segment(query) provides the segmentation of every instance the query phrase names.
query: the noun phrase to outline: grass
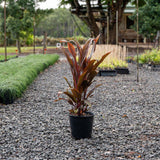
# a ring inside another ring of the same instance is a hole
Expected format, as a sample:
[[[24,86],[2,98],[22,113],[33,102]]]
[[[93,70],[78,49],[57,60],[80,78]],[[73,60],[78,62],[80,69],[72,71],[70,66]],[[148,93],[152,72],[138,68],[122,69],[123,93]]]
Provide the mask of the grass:
[[[21,47],[21,51],[22,53],[26,52],[30,52],[33,51],[33,47]],[[18,47],[7,47],[7,53],[16,53],[17,51],[16,52],[17,48]],[[5,52],[5,51],[4,47],[0,47],[0,54],[4,54]],[[39,46],[34,49],[43,49],[43,46]],[[57,48],[54,46],[47,46],[47,48]]]
[[[16,55],[7,55],[7,60],[14,58],[16,58]],[[0,61],[4,61],[5,60],[5,56],[4,55],[0,55]]]
[[[25,57],[21,57],[16,59],[12,59],[9,61],[2,63],[0,63],[0,71],[1,69],[0,76],[0,103],[7,104],[13,103],[16,98],[21,97],[22,93],[24,92],[28,85],[32,83],[39,73],[49,66],[52,65],[58,60],[59,56],[55,54],[54,56],[53,54],[47,55],[49,54],[44,55],[40,54],[42,55],[30,55]]]

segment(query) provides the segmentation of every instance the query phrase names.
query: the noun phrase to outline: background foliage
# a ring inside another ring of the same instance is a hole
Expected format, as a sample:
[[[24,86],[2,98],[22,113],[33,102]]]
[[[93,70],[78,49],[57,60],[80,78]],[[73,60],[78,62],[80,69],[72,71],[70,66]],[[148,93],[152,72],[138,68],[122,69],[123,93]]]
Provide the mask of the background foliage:
[[[143,35],[144,37],[151,38],[155,38],[156,35],[158,30],[160,30],[160,0],[150,0],[146,1],[147,3],[143,6],[139,8],[139,33]],[[135,12],[133,16],[131,16],[132,19],[136,19],[136,14]],[[134,26],[135,31],[136,30],[136,26]]]
[[[85,35],[85,36],[89,37],[90,33],[90,29],[77,17],[75,15],[71,15],[70,11],[68,9],[62,8],[58,8],[60,9],[55,9],[53,13],[48,16],[47,16],[43,19],[41,21],[37,27],[36,30],[36,35],[38,36],[43,35],[43,31],[46,31],[49,36],[52,37],[59,38],[64,37],[62,38],[77,36],[81,35]],[[78,25],[81,29],[81,32],[78,27]],[[77,22],[77,26],[76,24]]]

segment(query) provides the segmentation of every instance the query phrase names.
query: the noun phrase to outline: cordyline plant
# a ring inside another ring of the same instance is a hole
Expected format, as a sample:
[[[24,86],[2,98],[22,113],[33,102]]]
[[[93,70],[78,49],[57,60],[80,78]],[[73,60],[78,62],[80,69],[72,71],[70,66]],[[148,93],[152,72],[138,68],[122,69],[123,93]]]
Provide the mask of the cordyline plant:
[[[110,54],[110,52],[103,55],[100,60],[91,59],[94,52],[96,48],[96,44],[100,36],[100,35],[95,38],[96,39],[91,38],[87,40],[84,46],[82,48],[80,45],[77,41],[66,41],[64,40],[60,42],[66,42],[68,46],[69,54],[63,47],[59,47],[63,52],[65,55],[70,66],[71,71],[73,79],[73,87],[70,83],[66,77],[64,77],[69,86],[69,88],[67,91],[63,92],[68,97],[67,99],[63,98],[59,98],[58,100],[66,100],[69,104],[73,106],[71,110],[69,110],[70,114],[74,114],[79,116],[84,115],[88,110],[89,105],[90,107],[90,103],[87,99],[94,95],[93,94],[93,93],[96,88],[100,86],[101,85],[96,85],[96,86],[89,90],[89,87],[93,82],[94,77],[97,75],[97,67],[98,67],[100,63],[102,63],[106,56]],[[92,45],[91,51],[90,54],[88,53],[91,45]],[[77,49],[77,52],[74,46],[75,45]]]

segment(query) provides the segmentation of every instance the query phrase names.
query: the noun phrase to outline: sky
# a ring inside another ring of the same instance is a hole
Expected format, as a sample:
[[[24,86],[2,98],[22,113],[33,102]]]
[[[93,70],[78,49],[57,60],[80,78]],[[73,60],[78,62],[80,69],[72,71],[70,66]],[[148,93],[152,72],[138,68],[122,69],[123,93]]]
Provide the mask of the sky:
[[[37,8],[45,9],[49,9],[54,8],[55,9],[56,7],[57,9],[60,2],[59,0],[46,0],[46,2],[43,2],[39,3],[39,7]]]
[[[39,7],[37,8],[45,9],[49,9],[54,8],[52,9],[58,8],[60,1],[61,0],[46,0],[46,2],[43,2],[39,3]],[[2,6],[5,4],[1,3]]]
[[[43,2],[39,3],[39,7],[37,8],[45,9],[49,9],[54,8],[52,9],[58,8],[60,1],[61,0],[46,0],[46,2]],[[3,5],[5,4],[1,3],[0,5],[4,6]]]

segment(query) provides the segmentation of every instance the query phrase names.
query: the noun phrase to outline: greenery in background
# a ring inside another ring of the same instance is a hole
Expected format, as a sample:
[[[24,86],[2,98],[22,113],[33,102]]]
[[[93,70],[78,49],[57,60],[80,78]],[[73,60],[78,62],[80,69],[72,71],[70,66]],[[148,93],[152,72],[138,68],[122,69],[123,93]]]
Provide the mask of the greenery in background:
[[[17,51],[17,47],[7,47],[7,53],[16,53]],[[30,51],[31,53],[31,49],[33,52],[33,47],[21,47],[21,49],[22,53],[27,52],[29,52]],[[3,47],[4,48],[0,48],[0,54],[4,54],[5,52],[5,48]],[[41,48],[42,48],[42,47],[41,46]]]
[[[145,2],[147,3],[142,7],[139,8],[139,33],[143,35],[145,37],[153,39],[156,35],[158,30],[160,30],[160,1],[158,0],[150,0]],[[130,17],[134,20],[136,19],[137,13],[133,13],[135,14],[132,16]],[[136,22],[134,28],[136,31]]]
[[[79,18],[74,15],[71,15],[70,11],[68,9],[62,8],[58,8],[60,9],[55,9],[53,13],[43,19],[36,28],[36,35],[39,36],[43,35],[43,32],[46,31],[48,36],[56,38],[62,38],[78,36],[84,36],[84,33],[88,38],[90,35],[90,30]],[[81,28],[82,32],[80,32],[80,31],[75,23],[74,19],[75,19],[79,27]]]
[[[145,54],[139,55],[138,60],[139,58],[139,64],[160,64],[160,50],[156,49],[154,49],[150,51],[151,50],[149,50],[144,53]],[[135,59],[136,61],[136,56]]]
[[[7,55],[7,60],[14,58],[18,57],[15,55]],[[5,56],[4,55],[0,55],[0,61],[4,61],[5,60]]]
[[[1,69],[0,76],[0,103],[8,104],[13,102],[16,98],[20,97],[29,84],[36,78],[38,74],[50,65],[52,65],[58,60],[59,56],[57,55],[44,55],[40,54],[38,55],[30,55],[25,57],[21,57],[16,59],[13,59],[3,63],[0,63],[0,71]]]
[[[16,1],[12,0],[6,0],[6,19],[7,39],[7,43],[17,45],[20,54],[21,52],[21,45],[29,45],[33,44],[33,24],[38,25],[41,20],[45,16],[53,12],[53,10],[45,10],[35,9],[36,5],[37,7],[37,2],[41,2],[46,0],[20,0]],[[4,10],[3,6],[0,6],[0,36],[2,41],[0,42],[3,46],[4,38]],[[4,1],[2,0],[0,0],[0,3]]]
[[[112,70],[116,68],[128,68],[128,63],[126,63],[126,61],[115,59],[113,59],[109,61],[107,62],[109,63],[103,62],[99,65],[100,70],[101,69],[111,69]]]
[[[72,40],[76,38],[81,44],[83,40],[84,42],[88,38],[83,38],[85,37],[89,37],[90,35],[90,31],[88,27],[78,18],[70,13],[68,9],[62,8],[64,9],[60,8],[58,9],[42,10],[38,9],[33,13],[29,15],[28,16],[29,11],[25,11],[22,16],[25,19],[17,20],[16,22],[16,17],[12,17],[9,15],[12,10],[9,12],[7,11],[7,25],[7,45],[10,45],[15,46],[16,44],[17,35],[19,35],[19,41],[21,46],[29,46],[33,45],[33,38],[34,40],[33,32],[33,25],[34,17],[32,16],[35,16],[35,22],[36,40],[36,44],[38,45],[42,45],[43,39],[43,31],[47,32],[47,38],[48,44],[52,44],[54,45],[59,42],[59,38],[62,38],[71,37]],[[1,39],[0,41],[0,45],[3,45],[4,41],[4,20],[3,9],[4,8],[0,7],[0,35]],[[18,13],[18,9],[22,8],[19,6],[16,13]],[[77,23],[80,28],[82,29],[77,28]],[[26,31],[25,26],[28,26],[27,30]],[[13,8],[14,6],[15,5],[11,6]],[[6,9],[8,10],[9,8]]]
[[[53,46],[54,44],[54,47],[57,43],[61,43],[59,42],[64,39],[64,38],[57,38],[51,37],[47,37],[47,45],[49,46]],[[80,44],[84,44],[87,39],[86,37],[81,36],[77,36],[75,37],[71,37],[65,38],[65,39],[69,41],[72,40],[77,40]],[[35,42],[37,46],[41,46],[43,42],[43,36],[38,36],[40,37],[36,36],[35,41]]]

